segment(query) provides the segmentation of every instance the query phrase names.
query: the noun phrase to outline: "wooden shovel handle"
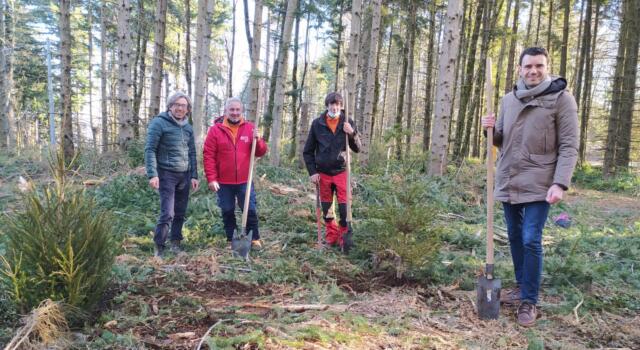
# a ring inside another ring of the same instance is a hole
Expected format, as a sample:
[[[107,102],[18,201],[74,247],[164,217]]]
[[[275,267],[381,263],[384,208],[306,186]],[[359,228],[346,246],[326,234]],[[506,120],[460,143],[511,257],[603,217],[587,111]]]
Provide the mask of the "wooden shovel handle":
[[[494,183],[494,172],[493,149],[493,128],[487,128],[487,154],[486,158],[487,174],[487,254],[486,261],[487,265],[494,265],[493,219],[494,199],[493,195]],[[486,68],[486,106],[487,114],[493,114],[492,102],[493,88],[491,82],[491,59],[487,57]]]

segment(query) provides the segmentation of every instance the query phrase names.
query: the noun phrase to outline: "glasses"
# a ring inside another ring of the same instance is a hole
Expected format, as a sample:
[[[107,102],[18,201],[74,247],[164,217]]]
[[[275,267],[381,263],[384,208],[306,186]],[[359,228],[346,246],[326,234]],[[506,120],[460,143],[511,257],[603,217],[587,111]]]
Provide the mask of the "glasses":
[[[178,108],[183,108],[183,109],[188,107],[188,104],[175,103],[171,106],[180,107]]]

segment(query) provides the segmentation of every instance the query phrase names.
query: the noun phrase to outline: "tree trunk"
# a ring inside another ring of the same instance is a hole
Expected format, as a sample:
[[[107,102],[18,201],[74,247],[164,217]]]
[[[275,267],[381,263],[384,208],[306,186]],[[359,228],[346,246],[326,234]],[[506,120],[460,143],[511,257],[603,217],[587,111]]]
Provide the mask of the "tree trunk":
[[[232,22],[231,43],[231,47],[227,47],[228,67],[227,90],[227,97],[233,97],[233,68],[235,53],[235,49],[236,27],[235,22],[236,18],[236,14],[237,0],[233,0],[232,13]]]
[[[550,57],[553,57],[553,50],[551,42],[553,18],[554,2],[553,0],[548,0],[549,3],[548,14],[547,39],[546,48],[548,52]],[[548,68],[551,70],[552,66]]]
[[[535,0],[530,0],[529,7],[529,18],[527,23],[527,27],[526,34],[524,42],[525,47],[527,47],[531,46],[530,39],[532,23],[533,23],[533,14],[535,6]]]
[[[591,27],[591,21],[593,9],[592,8],[592,0],[587,0],[587,6],[585,15],[585,22],[583,26],[584,30],[583,29],[582,37],[580,37],[581,43],[581,47],[579,61],[577,68],[577,75],[575,75],[575,82],[573,94],[576,100],[579,104],[581,100],[582,86],[583,78],[585,74],[585,64],[590,51]]]
[[[101,21],[100,25],[101,41],[100,45],[101,49],[101,148],[103,153],[108,151],[108,114],[107,103],[108,101],[107,86],[107,30],[106,26],[107,20],[107,14],[106,1],[102,0],[101,5]]]
[[[382,16],[380,20],[381,24],[378,36],[377,50],[376,65],[375,76],[374,99],[373,107],[372,111],[371,124],[369,131],[369,138],[368,145],[371,145],[373,143],[376,124],[376,117],[378,114],[378,108],[379,104],[381,83],[380,82],[380,66],[381,68],[380,60],[382,53],[383,46],[384,40],[384,34],[386,30]]]
[[[291,141],[288,158],[293,159],[296,154],[297,143],[296,143],[298,120],[298,97],[301,92],[298,86],[298,82],[297,78],[298,72],[298,64],[300,32],[300,26],[301,12],[299,9],[295,14],[295,26],[293,62],[292,76],[291,101],[291,108],[292,120],[290,136],[291,137]]]
[[[309,125],[309,102],[305,102],[301,104],[301,113],[300,126],[298,130],[298,135],[297,139],[298,145],[298,149],[301,150],[303,149],[306,142],[306,138],[308,137]],[[298,167],[302,169],[305,165],[304,160],[301,154],[297,157],[298,159]]]
[[[464,137],[461,150],[459,156],[462,158],[469,156],[471,135],[472,127],[477,124],[477,118],[476,107],[481,104],[481,98],[483,94],[483,83],[485,80],[486,60],[489,48],[491,38],[490,34],[492,29],[491,26],[492,11],[495,0],[489,0],[483,10],[482,21],[483,32],[480,51],[480,60],[478,66],[476,69],[475,82],[472,101],[468,108],[468,113],[469,119],[466,123]]]
[[[267,105],[263,115],[263,137],[266,141],[270,139],[271,129],[273,122],[273,111],[276,86],[276,82],[278,70],[278,61],[280,58],[279,54],[280,52],[277,48],[274,41],[274,51],[278,51],[278,55],[275,55],[273,67],[268,81],[269,83],[269,93],[267,101]],[[283,11],[280,11],[278,17],[278,28],[280,29],[280,33],[279,37],[281,42],[284,35],[284,21],[283,14],[286,10],[287,3],[285,1]]]
[[[406,99],[407,103],[406,114],[406,125],[407,131],[405,136],[406,150],[406,156],[410,156],[411,146],[411,137],[413,133],[412,117],[413,115],[413,82],[414,64],[415,60],[414,57],[417,26],[417,17],[416,13],[415,2],[411,2],[411,5],[409,9],[409,34],[408,57],[408,65],[406,78],[407,82],[407,88]]]
[[[542,13],[543,5],[544,5],[543,1],[540,1],[538,5],[537,23],[536,27],[535,42],[535,46],[539,46],[540,30],[541,23],[542,19]],[[533,11],[533,7],[531,10]]]
[[[339,91],[339,80],[340,82],[339,75],[340,69],[341,51],[342,35],[344,30],[343,25],[342,18],[344,11],[344,0],[340,0],[340,7],[338,29],[338,36],[336,44],[337,48],[336,56],[335,71],[335,80],[334,91]]]
[[[88,85],[89,97],[88,95],[89,103],[89,124],[91,132],[92,138],[92,145],[93,151],[97,151],[97,129],[94,125],[93,116],[93,66],[92,62],[93,52],[93,8],[91,0],[89,0],[87,5],[88,7],[88,33],[87,31],[88,39]]]
[[[71,78],[71,41],[70,14],[70,0],[60,0],[60,44],[61,66],[61,90],[62,112],[62,142],[64,154],[66,162],[70,162],[73,158],[75,154],[73,139],[72,101]]]
[[[471,113],[467,113],[467,110],[473,110],[469,106],[473,89],[474,76],[481,74],[477,71],[476,60],[476,56],[477,44],[483,19],[482,15],[486,6],[486,1],[481,1],[476,9],[473,29],[469,44],[466,66],[466,72],[463,78],[465,82],[461,87],[460,99],[453,154],[454,159],[458,159],[464,157],[463,150],[465,131],[471,125],[471,120],[466,120],[473,117]]]
[[[600,2],[596,0],[595,15],[595,21],[593,35],[591,35],[590,42],[585,44],[587,48],[585,56],[585,65],[584,84],[582,100],[580,126],[579,159],[579,164],[583,164],[586,159],[586,152],[588,136],[588,130],[589,118],[591,107],[591,96],[593,73],[593,60],[597,35],[600,6]]]
[[[391,58],[393,43],[393,33],[394,29],[393,16],[391,16],[390,31],[388,43],[387,58],[385,72],[384,88],[382,105],[381,110],[381,115],[379,125],[380,134],[381,136],[384,125],[386,113],[387,103],[387,99],[389,87],[390,72]]]
[[[437,8],[435,2],[432,2],[429,6],[429,32],[427,52],[426,74],[425,83],[424,113],[423,140],[423,151],[426,153],[429,149],[430,143],[431,121],[433,102],[432,98],[433,74],[433,53],[435,49],[435,33],[436,29],[435,22],[435,17],[437,13]]]
[[[279,146],[281,135],[281,131],[284,103],[284,95],[286,84],[288,54],[291,42],[292,27],[293,27],[294,12],[297,11],[298,0],[288,0],[287,9],[284,24],[284,31],[279,49],[276,85],[274,97],[273,122],[270,141],[271,149],[271,164],[275,166],[280,166],[280,153]]]
[[[579,23],[578,34],[577,38],[578,38],[576,47],[574,68],[571,81],[569,79],[569,85],[575,92],[575,87],[580,75],[578,71],[579,69],[581,54],[582,46],[583,30],[584,8],[585,0],[581,0],[580,18]],[[580,100],[576,98],[576,102]]]
[[[403,131],[402,124],[404,109],[404,99],[406,87],[409,55],[409,46],[407,42],[403,42],[400,50],[402,61],[402,65],[398,79],[399,86],[398,90],[395,121],[394,130],[395,134],[396,160],[402,160],[402,133]],[[407,25],[407,32],[410,36],[411,29]]]
[[[355,120],[356,98],[357,94],[356,91],[358,64],[358,57],[360,49],[361,15],[362,16],[362,0],[352,0],[351,17],[352,17],[351,26],[351,30],[349,42],[349,47],[347,53],[347,69],[345,82],[346,88],[345,95],[347,110],[347,118]]]
[[[14,88],[13,73],[13,61],[15,41],[15,21],[14,2],[8,1],[0,1],[0,10],[3,10],[0,14],[0,44],[0,144],[0,149],[4,148],[8,149],[16,144],[15,135],[15,113],[12,93]]]
[[[185,76],[187,87],[187,92],[190,98],[193,98],[192,91],[192,85],[191,62],[191,36],[190,32],[191,26],[191,11],[190,0],[185,0],[185,49]]]
[[[640,40],[640,2],[631,0],[628,0],[624,2],[629,8],[628,12],[630,16],[629,30],[626,38],[627,42],[625,45],[626,50],[620,112],[620,119],[618,131],[618,141],[615,156],[615,164],[616,174],[629,168],[631,145],[631,135],[633,127],[632,123],[634,110],[637,75],[638,56]]]
[[[132,44],[130,18],[131,11],[132,7],[129,0],[119,0],[118,5],[118,61],[119,65],[118,74],[118,104],[119,108],[118,115],[118,122],[119,126],[118,135],[118,144],[121,151],[126,151],[129,144],[133,137],[133,123],[132,119],[130,90],[131,86],[131,48]]]
[[[515,0],[514,14],[511,33],[511,39],[509,48],[509,52],[507,64],[507,69],[505,83],[505,94],[511,91],[513,87],[514,82],[513,81],[514,65],[516,45],[517,41],[518,29],[518,23],[520,3],[521,0]]]
[[[363,121],[361,128],[363,137],[361,138],[362,142],[361,154],[359,158],[362,165],[366,165],[369,159],[370,143],[370,135],[372,131],[373,108],[376,101],[374,97],[375,93],[376,77],[375,71],[377,70],[378,58],[378,45],[380,29],[381,7],[381,0],[373,0],[371,4],[372,8],[372,23],[370,33],[370,53],[368,57],[366,76],[366,90],[364,107],[363,112]]]
[[[501,93],[501,83],[503,72],[503,67],[506,50],[506,40],[508,29],[508,21],[510,16],[511,6],[511,0],[507,0],[506,5],[506,12],[503,27],[504,35],[502,35],[497,65],[495,80],[494,97],[493,96],[494,101],[493,112],[497,111],[498,109],[499,98]]]
[[[249,95],[247,113],[248,118],[253,121],[257,120],[258,116],[257,112],[258,106],[260,79],[260,70],[259,66],[260,60],[260,51],[262,27],[262,17],[263,7],[262,0],[255,0],[255,6],[253,24],[253,38],[250,37],[247,28],[247,37],[250,50],[251,64],[251,71],[248,86]],[[248,18],[245,22],[248,27]],[[245,9],[247,5],[245,0]]]
[[[166,23],[167,0],[156,0],[155,27],[154,35],[155,41],[151,80],[150,93],[149,115],[150,119],[159,114],[160,110],[161,92],[163,76],[163,68],[165,45]]]
[[[564,0],[564,9],[563,30],[561,51],[560,66],[559,75],[562,77],[566,77],[567,57],[568,52],[569,28],[570,26],[569,19],[571,7],[571,0]]]
[[[138,1],[138,20],[137,29],[136,54],[133,66],[132,64],[133,74],[133,106],[132,110],[134,139],[139,139],[140,133],[140,115],[141,97],[144,87],[146,64],[146,50],[149,34],[147,23],[146,13],[143,5],[145,1]]]
[[[427,168],[430,175],[443,175],[446,169],[447,161],[448,132],[452,106],[452,91],[456,66],[455,63],[458,52],[461,18],[463,15],[461,0],[449,0],[447,7],[447,11],[442,43],[442,50],[439,56],[439,69],[438,82],[436,87],[435,112],[434,123],[432,132],[429,163]]]
[[[206,109],[204,105],[206,93],[208,77],[208,71],[210,56],[211,25],[214,8],[214,0],[198,0],[197,27],[195,74],[195,81],[192,117],[196,147],[200,147],[207,124],[206,115],[207,117]]]

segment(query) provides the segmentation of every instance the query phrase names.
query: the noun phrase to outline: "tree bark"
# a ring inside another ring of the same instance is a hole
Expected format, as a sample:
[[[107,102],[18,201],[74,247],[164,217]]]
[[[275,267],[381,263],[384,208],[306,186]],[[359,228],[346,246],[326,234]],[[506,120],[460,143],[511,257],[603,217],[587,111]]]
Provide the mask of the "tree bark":
[[[566,77],[567,58],[568,50],[569,27],[570,25],[569,20],[571,5],[571,0],[564,0],[564,8],[563,31],[561,51],[560,66],[559,75],[562,77]]]
[[[404,97],[406,88],[408,65],[409,46],[407,42],[403,42],[400,50],[402,61],[402,65],[398,79],[399,84],[398,91],[394,129],[395,135],[395,153],[397,161],[402,159],[402,133],[403,131],[402,124],[404,109]],[[407,25],[407,31],[409,37],[411,29]]]
[[[356,98],[357,94],[356,89],[358,65],[358,57],[360,49],[360,40],[362,8],[362,0],[352,0],[351,17],[351,29],[349,43],[349,47],[347,53],[347,69],[345,82],[346,88],[345,95],[347,110],[347,118],[355,120]]]
[[[579,164],[583,165],[586,160],[586,153],[588,134],[589,117],[591,108],[591,96],[593,73],[593,61],[598,28],[600,6],[600,2],[596,0],[595,15],[595,21],[593,33],[590,39],[590,43],[586,43],[587,51],[585,55],[585,65],[584,84],[582,100],[580,124],[579,160]]]
[[[507,69],[505,83],[505,94],[511,91],[513,87],[513,83],[514,65],[516,45],[518,32],[518,23],[520,3],[521,0],[515,0],[514,14],[511,33],[510,32],[511,38],[509,49],[509,52],[507,64]]]
[[[108,136],[108,111],[107,76],[107,30],[106,26],[107,20],[107,15],[106,0],[101,0],[101,21],[100,25],[101,29],[100,31],[101,39],[100,48],[101,46],[101,148],[103,153],[107,152],[109,143]]]
[[[293,44],[294,48],[293,59],[292,80],[291,97],[291,108],[292,120],[290,136],[291,140],[288,157],[289,159],[293,159],[295,157],[297,145],[296,141],[298,122],[298,97],[301,92],[298,86],[298,82],[297,78],[298,72],[299,41],[300,37],[299,33],[300,31],[301,10],[297,10],[295,14],[295,32]]]
[[[334,91],[339,91],[339,82],[340,81],[339,76],[340,69],[341,51],[342,35],[344,30],[343,26],[342,17],[344,13],[344,0],[340,0],[340,10],[339,14],[338,33],[338,38],[336,43],[337,49],[336,55],[335,70],[335,80]]]
[[[631,0],[626,0],[625,4],[629,9],[628,13],[630,17],[629,30],[626,38],[627,42],[625,45],[626,50],[622,91],[618,133],[618,141],[615,156],[615,168],[617,173],[628,169],[630,160],[632,124],[635,101],[637,74],[638,57],[640,40],[640,2]]]
[[[253,38],[250,37],[248,33],[249,29],[247,29],[248,43],[250,48],[251,66],[251,70],[248,89],[249,95],[247,113],[248,118],[253,121],[257,120],[258,116],[257,112],[258,106],[260,79],[260,70],[259,66],[260,60],[260,51],[262,27],[262,19],[263,5],[262,0],[256,0],[255,5],[253,23]],[[248,27],[248,19],[245,22]],[[245,9],[247,5],[245,0]]]
[[[207,125],[206,115],[206,109],[204,105],[207,88],[209,62],[210,58],[211,24],[214,7],[214,0],[198,0],[197,27],[196,59],[195,66],[196,71],[195,80],[192,116],[195,141],[198,148],[202,145],[203,136]]]
[[[547,39],[546,48],[548,52],[550,57],[553,57],[553,50],[551,42],[553,18],[554,2],[553,0],[548,0],[549,5],[548,12],[548,18],[547,35]],[[553,68],[550,65],[549,69]]]
[[[459,0],[452,0],[448,2],[445,25],[443,33],[442,50],[439,56],[439,70],[438,81],[436,91],[436,100],[434,123],[432,132],[429,163],[427,168],[430,175],[436,175],[440,176],[444,174],[447,164],[447,156],[448,134],[452,103],[452,91],[456,66],[455,63],[458,52],[461,18],[463,14],[462,7],[462,2]]]
[[[118,0],[118,62],[119,66],[118,73],[118,107],[119,105],[118,118],[119,129],[118,132],[118,144],[121,151],[126,151],[130,142],[133,138],[133,123],[131,109],[131,99],[130,95],[131,81],[131,48],[132,44],[130,18],[131,11],[132,7],[129,0]]]
[[[132,110],[134,139],[138,139],[140,135],[140,113],[141,99],[146,73],[146,50],[149,34],[145,9],[144,8],[144,1],[138,1],[138,20],[137,29],[136,50],[136,54],[134,62],[132,66],[133,74],[133,106]]]
[[[73,158],[75,154],[75,149],[73,139],[72,101],[71,74],[71,46],[70,7],[70,0],[60,0],[60,44],[61,66],[61,90],[62,112],[62,140],[63,150],[66,162],[70,162]]]
[[[280,166],[280,152],[279,147],[281,135],[281,131],[284,103],[284,95],[286,83],[288,52],[290,47],[294,13],[297,9],[298,4],[298,0],[288,0],[287,9],[284,24],[284,32],[282,37],[282,41],[280,45],[278,59],[278,66],[276,82],[276,87],[274,96],[273,123],[270,141],[271,149],[271,164],[275,166]]]
[[[471,113],[466,112],[473,109],[469,105],[472,95],[474,81],[473,77],[481,74],[477,71],[476,60],[476,56],[477,44],[483,19],[483,15],[486,5],[486,1],[480,1],[477,9],[475,9],[475,16],[472,34],[470,39],[466,65],[466,72],[463,78],[465,82],[461,87],[460,101],[459,105],[458,118],[456,125],[456,129],[453,154],[454,159],[458,159],[465,156],[463,154],[465,131],[468,127],[464,125],[470,126],[472,120],[466,120],[473,117]]]
[[[4,148],[8,149],[16,144],[16,140],[15,115],[13,97],[14,82],[13,75],[13,60],[15,45],[15,21],[14,4],[11,0],[0,1],[0,10],[3,10],[0,14],[0,44],[0,81],[0,149]]]
[[[585,74],[585,64],[590,51],[591,27],[591,21],[593,9],[592,6],[592,0],[586,0],[587,2],[585,17],[585,22],[583,26],[584,30],[583,29],[582,37],[580,37],[581,43],[581,47],[579,61],[577,68],[577,74],[575,77],[575,83],[573,93],[576,101],[580,102],[583,85],[583,78]]]
[[[407,127],[405,138],[406,147],[405,152],[406,156],[410,156],[411,146],[411,137],[413,133],[413,90],[414,82],[413,78],[414,72],[414,64],[415,60],[414,57],[417,26],[417,9],[414,2],[410,2],[411,5],[409,9],[409,32],[408,59],[407,76],[406,74],[407,85],[406,102],[407,100],[406,117],[406,129]]]
[[[161,92],[163,76],[163,68],[165,45],[166,23],[167,0],[156,0],[155,27],[154,35],[155,41],[150,91],[149,117],[152,118],[160,113]]]
[[[372,10],[372,23],[370,33],[370,53],[368,59],[366,75],[366,90],[364,107],[363,112],[363,123],[361,127],[362,133],[362,143],[361,154],[359,158],[362,165],[366,165],[369,159],[370,143],[370,135],[372,130],[373,108],[376,101],[374,96],[376,81],[376,73],[378,60],[378,45],[380,29],[381,7],[381,0],[373,0],[371,4]]]
[[[233,69],[235,53],[235,49],[236,27],[235,22],[236,18],[236,14],[237,0],[233,0],[232,13],[232,22],[231,43],[231,47],[227,47],[228,67],[227,90],[227,94],[228,98],[233,96]]]
[[[499,99],[501,92],[501,83],[503,72],[504,57],[506,53],[506,40],[508,29],[508,21],[510,16],[511,8],[511,0],[507,0],[506,5],[506,12],[503,27],[504,35],[502,35],[499,54],[498,59],[495,79],[494,100],[493,112],[498,110]]]
[[[187,86],[187,91],[188,95],[192,98],[192,84],[191,61],[191,11],[190,0],[185,0],[185,64],[185,78]]]
[[[435,49],[435,33],[436,29],[435,22],[435,17],[437,13],[437,8],[435,2],[432,2],[429,6],[429,27],[426,70],[424,108],[423,141],[423,150],[425,153],[429,151],[431,131],[431,119],[433,107],[432,97],[433,83],[433,52]]]

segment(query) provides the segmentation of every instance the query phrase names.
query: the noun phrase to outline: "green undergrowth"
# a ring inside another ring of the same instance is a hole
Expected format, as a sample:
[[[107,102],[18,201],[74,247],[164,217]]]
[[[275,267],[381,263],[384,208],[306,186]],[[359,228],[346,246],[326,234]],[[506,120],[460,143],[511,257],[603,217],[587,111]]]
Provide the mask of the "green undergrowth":
[[[640,174],[633,170],[624,171],[620,174],[605,179],[603,175],[602,167],[596,166],[585,165],[575,169],[573,180],[574,183],[581,187],[593,189],[601,191],[615,192],[635,196],[640,196]]]
[[[289,297],[303,304],[349,304],[358,299],[354,292],[376,292],[392,286],[420,286],[430,289],[446,287],[474,291],[478,273],[484,266],[486,222],[484,165],[478,160],[465,160],[461,165],[450,165],[444,178],[428,177],[424,171],[424,159],[416,157],[400,162],[377,159],[367,169],[354,164],[353,221],[355,248],[347,258],[335,248],[316,250],[315,192],[304,170],[292,167],[272,167],[262,160],[258,162],[255,180],[264,251],[252,252],[252,262],[244,263],[224,253],[225,241],[216,195],[207,189],[203,174],[201,188],[191,195],[184,230],[184,245],[188,256],[206,261],[206,254],[213,254],[221,270],[206,277],[206,283],[227,282],[262,288],[280,285],[295,289]],[[166,271],[146,262],[153,250],[152,236],[159,209],[158,193],[150,188],[146,176],[132,174],[128,170],[107,176],[104,184],[85,192],[94,198],[99,209],[109,211],[114,219],[110,222],[115,238],[123,243],[123,252],[140,260],[116,263],[113,269],[112,297],[99,318],[99,325],[118,320],[118,330],[91,330],[96,336],[88,340],[89,347],[127,347],[140,342],[129,329],[147,325],[163,327],[164,312],[186,316],[190,325],[214,324],[212,320],[231,319],[214,328],[206,342],[211,348],[238,348],[246,344],[258,349],[275,336],[258,327],[245,327],[260,316],[238,314],[235,308],[218,309],[214,316],[203,314],[204,297],[193,296],[192,272],[175,269]],[[545,255],[541,303],[547,312],[569,315],[576,312],[581,316],[604,311],[620,314],[637,314],[640,308],[640,221],[615,210],[604,211],[586,199],[578,204],[565,203],[552,207],[544,234]],[[311,324],[291,331],[279,343],[292,348],[305,348],[305,342],[348,347],[354,339],[343,339],[343,330],[331,330]],[[502,279],[504,287],[513,286],[514,279],[501,205],[497,202],[494,211],[496,242],[496,275]],[[401,336],[408,325],[381,319],[374,321],[346,313],[351,333]],[[296,325],[307,321],[308,315],[285,313],[276,310],[268,316],[274,327]],[[149,305],[149,298],[184,293],[173,301],[170,309],[155,316]],[[573,219],[572,227],[565,229],[553,224],[552,217],[566,211]],[[93,169],[91,177],[114,170],[91,161],[83,169]],[[595,177],[587,181],[586,173],[577,171],[576,182],[582,186],[595,188]],[[615,188],[609,185],[603,189],[628,194],[635,193],[622,185]],[[125,169],[136,164],[136,153],[122,160]],[[3,167],[19,173],[22,165],[9,160]],[[288,195],[280,194],[272,186],[281,186],[293,189]],[[181,264],[180,257],[169,254],[166,264]],[[8,310],[0,318],[16,320]],[[179,331],[179,325],[171,324],[166,328]],[[158,338],[166,338],[170,332],[164,331]],[[0,235],[0,254],[5,245]],[[159,274],[164,276],[160,284],[157,279]],[[536,337],[530,343],[540,342]]]

